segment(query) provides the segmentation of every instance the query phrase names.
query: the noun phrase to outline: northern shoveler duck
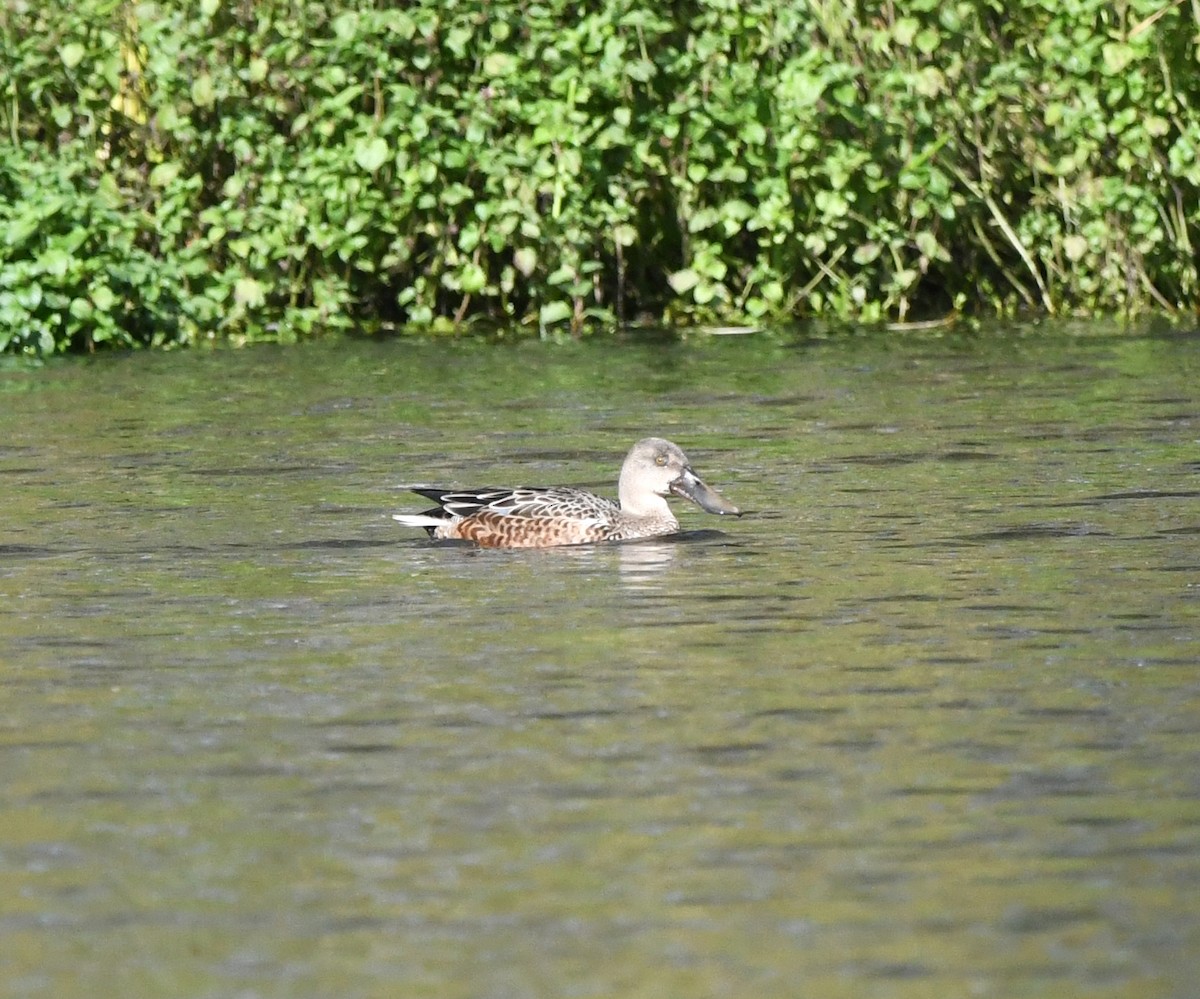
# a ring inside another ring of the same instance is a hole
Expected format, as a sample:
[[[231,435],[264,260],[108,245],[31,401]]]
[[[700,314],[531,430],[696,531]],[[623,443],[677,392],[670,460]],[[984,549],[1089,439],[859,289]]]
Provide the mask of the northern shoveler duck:
[[[691,468],[683,451],[671,441],[652,437],[637,442],[628,453],[621,469],[618,488],[619,504],[575,487],[526,487],[510,489],[451,490],[414,487],[412,491],[437,503],[438,507],[421,514],[395,514],[393,518],[405,526],[425,528],[432,538],[469,540],[485,547],[544,547],[656,537],[677,532],[680,525],[664,498],[672,494],[689,499],[709,513],[741,516],[741,511],[704,483]]]

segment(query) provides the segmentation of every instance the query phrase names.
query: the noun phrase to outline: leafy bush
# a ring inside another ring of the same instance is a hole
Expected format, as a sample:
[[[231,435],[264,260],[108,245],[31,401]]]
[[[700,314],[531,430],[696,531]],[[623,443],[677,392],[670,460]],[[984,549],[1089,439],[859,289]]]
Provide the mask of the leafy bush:
[[[798,4],[788,0],[690,0],[665,7],[624,0],[581,6],[564,0],[419,0],[387,10],[362,1],[264,0],[254,3],[86,0],[63,6],[11,0],[1,15],[0,348],[43,352],[105,344],[173,344],[211,337],[284,339],[316,331],[380,323],[449,330],[466,321],[578,328],[638,318],[686,322],[774,320],[801,315],[896,321],[957,311],[1100,311],[1196,307],[1200,195],[1200,118],[1194,5],[1148,0],[1114,6],[1102,0],[914,0],[910,3]]]

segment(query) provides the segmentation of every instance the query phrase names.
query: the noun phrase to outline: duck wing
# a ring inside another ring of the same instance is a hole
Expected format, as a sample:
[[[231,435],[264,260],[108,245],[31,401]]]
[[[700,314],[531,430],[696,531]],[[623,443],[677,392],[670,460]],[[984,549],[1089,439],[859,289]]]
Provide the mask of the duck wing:
[[[411,490],[433,501],[448,515],[466,517],[482,512],[518,517],[541,518],[593,518],[610,516],[620,509],[614,503],[587,491],[570,487],[520,487],[516,488],[488,488],[473,490],[453,490],[422,488]]]

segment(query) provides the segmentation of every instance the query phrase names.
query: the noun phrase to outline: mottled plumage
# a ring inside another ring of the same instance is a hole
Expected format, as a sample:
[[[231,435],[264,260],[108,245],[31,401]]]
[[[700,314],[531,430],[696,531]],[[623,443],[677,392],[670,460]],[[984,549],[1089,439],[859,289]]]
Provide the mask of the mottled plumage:
[[[469,540],[486,547],[544,547],[654,537],[678,532],[680,526],[664,498],[671,494],[687,497],[709,513],[740,515],[740,511],[696,476],[681,449],[662,438],[646,438],[633,446],[622,465],[619,484],[619,504],[575,487],[526,487],[507,489],[449,490],[416,487],[414,491],[439,505],[423,514],[398,514],[393,517],[406,526],[423,527],[434,538]]]

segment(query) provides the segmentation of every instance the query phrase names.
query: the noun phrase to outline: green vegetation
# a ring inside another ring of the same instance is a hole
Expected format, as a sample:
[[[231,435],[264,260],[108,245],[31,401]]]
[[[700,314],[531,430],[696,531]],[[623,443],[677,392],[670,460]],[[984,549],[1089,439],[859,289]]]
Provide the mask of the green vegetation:
[[[47,352],[102,344],[170,344],[206,338],[267,339],[380,323],[441,330],[469,321],[577,329],[643,317],[674,322],[758,322],[805,315],[899,321],[958,312],[1098,312],[1193,308],[1200,302],[1200,72],[1196,4],[1164,0],[916,0],[903,4],[819,0],[693,0],[671,4],[553,0],[416,0],[403,4],[302,0],[75,0],[71,4],[2,0],[0,29],[0,349]]]

